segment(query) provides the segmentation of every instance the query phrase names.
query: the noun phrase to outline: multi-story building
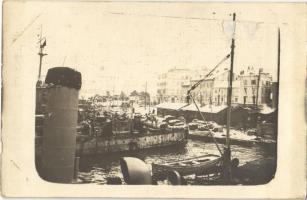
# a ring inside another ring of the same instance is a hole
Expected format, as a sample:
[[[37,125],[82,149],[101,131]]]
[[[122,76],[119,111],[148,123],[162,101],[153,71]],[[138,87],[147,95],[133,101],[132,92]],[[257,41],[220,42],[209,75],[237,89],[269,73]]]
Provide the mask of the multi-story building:
[[[228,88],[229,82],[229,70],[227,69],[225,69],[220,72],[219,72],[214,75],[213,90],[212,100],[212,104],[217,106],[222,105],[226,105],[227,103]],[[240,94],[238,76],[235,74],[233,74],[232,93],[232,103],[237,104],[239,103],[239,98]]]
[[[239,101],[241,104],[249,106],[250,105],[258,105],[260,106],[264,104],[268,104],[270,101],[271,88],[272,76],[268,73],[264,73],[262,69],[260,68],[258,74],[254,71],[253,67],[248,67],[246,73],[245,71],[241,71],[239,76],[240,82],[240,93],[241,93]]]
[[[200,106],[211,105],[226,105],[227,101],[229,78],[229,70],[227,69],[219,69],[209,76],[205,78],[208,73],[208,69],[203,69],[199,71],[193,71],[186,69],[171,69],[166,73],[159,75],[158,90],[158,96],[157,94],[158,103],[165,102],[185,102],[186,100],[187,91],[195,84],[201,80],[203,80],[191,93],[196,101]],[[252,67],[248,67],[246,71],[241,71],[239,75],[233,74],[232,91],[232,104],[235,104],[247,106],[261,106],[264,104],[272,104],[271,92],[272,88],[271,84],[272,80],[272,76],[268,73],[264,73],[261,68],[257,74]]]
[[[181,88],[181,101],[179,102],[186,102],[187,100],[187,93],[190,88],[191,88],[191,84],[190,80],[186,80],[182,83]]]
[[[192,71],[188,69],[182,69],[175,68],[171,69],[167,72],[162,74],[157,78],[159,78],[157,87],[158,87],[157,91],[157,95],[158,103],[167,102],[182,102],[183,98],[183,96],[182,85],[183,85],[189,81],[191,76]]]
[[[192,91],[192,94],[195,100],[202,106],[210,104],[212,104],[213,88],[214,77],[211,75],[208,77],[206,77],[209,72],[209,70],[205,68],[199,71],[196,71],[195,75],[192,77],[191,81],[191,85],[193,85],[201,81],[199,85]]]

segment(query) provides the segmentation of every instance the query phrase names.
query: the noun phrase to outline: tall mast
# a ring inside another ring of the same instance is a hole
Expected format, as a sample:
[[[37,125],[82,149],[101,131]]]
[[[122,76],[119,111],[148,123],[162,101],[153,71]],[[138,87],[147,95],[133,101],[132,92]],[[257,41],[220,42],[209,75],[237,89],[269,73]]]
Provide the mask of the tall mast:
[[[276,91],[277,96],[276,103],[276,120],[278,123],[278,113],[279,97],[279,92],[280,76],[280,60],[281,46],[280,29],[278,26],[278,45],[277,49],[278,47],[277,58],[277,87],[276,89],[277,93]]]
[[[227,125],[226,144],[226,148],[224,153],[225,165],[225,178],[228,183],[231,179],[231,167],[230,163],[231,159],[230,140],[230,132],[231,114],[231,110],[232,90],[233,70],[234,57],[235,39],[235,27],[236,13],[233,13],[233,24],[234,28],[233,33],[231,47],[231,51],[230,56],[231,60],[229,76],[227,99]]]
[[[44,48],[46,45],[46,39],[44,36],[42,39],[42,32],[40,35],[39,43],[40,49],[38,54],[40,58],[39,61],[39,67],[38,78],[37,85],[40,85],[41,83],[41,72],[42,64],[42,60],[44,56],[49,55],[43,52]]]

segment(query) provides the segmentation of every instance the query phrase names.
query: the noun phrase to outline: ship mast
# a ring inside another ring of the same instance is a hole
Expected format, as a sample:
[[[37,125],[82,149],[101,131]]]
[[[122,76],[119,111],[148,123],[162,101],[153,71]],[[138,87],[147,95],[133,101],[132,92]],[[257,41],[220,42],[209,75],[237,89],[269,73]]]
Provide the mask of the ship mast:
[[[193,85],[191,87],[187,92],[187,105],[185,105],[182,107],[177,110],[179,110],[191,104],[189,102],[191,99],[197,109],[200,115],[204,121],[206,121],[205,118],[199,108],[191,93],[196,87],[197,87],[210,76],[211,76],[214,71],[224,62],[230,57],[230,54],[228,54],[206,75],[205,76],[204,78],[197,82]],[[218,144],[216,140],[211,132],[209,132],[209,133],[215,144],[218,150],[221,155],[222,157],[223,155],[223,153]]]
[[[43,52],[44,48],[46,45],[46,39],[44,36],[42,39],[42,33],[40,34],[39,45],[40,47],[39,52],[38,54],[40,58],[39,61],[39,68],[38,77],[37,86],[41,86],[42,85],[41,76],[42,60],[44,56],[49,55]]]
[[[230,59],[231,59],[229,75],[228,89],[227,94],[227,128],[226,141],[226,145],[224,155],[224,176],[226,183],[229,183],[230,182],[232,178],[231,173],[231,158],[230,139],[230,134],[231,114],[231,108],[232,94],[232,90],[233,70],[234,57],[235,39],[235,33],[236,13],[233,13],[233,31],[231,47]]]

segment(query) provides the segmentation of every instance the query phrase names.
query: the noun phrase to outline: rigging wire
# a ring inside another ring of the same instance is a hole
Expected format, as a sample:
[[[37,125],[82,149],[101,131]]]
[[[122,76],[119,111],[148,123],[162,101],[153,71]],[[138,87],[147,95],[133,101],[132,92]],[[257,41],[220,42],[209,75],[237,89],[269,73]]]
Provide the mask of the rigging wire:
[[[218,67],[230,57],[230,54],[228,54],[208,73],[205,77],[193,85],[187,92],[187,105],[184,106],[178,109],[179,110],[189,105],[190,105],[189,100],[189,99],[193,99],[192,100],[201,116],[204,121],[205,121],[205,119],[198,106],[196,102],[191,94],[191,91],[195,89],[199,84],[207,79]],[[216,140],[211,132],[209,132],[210,135],[218,150],[221,155],[222,157],[223,155],[223,153],[218,144]]]
[[[196,17],[184,17],[180,16],[164,15],[145,14],[128,13],[122,12],[104,12],[104,14],[119,15],[131,16],[144,17],[149,17],[164,18],[175,19],[194,20],[207,21],[226,22],[231,22],[233,21],[229,19],[215,18]],[[279,22],[281,23],[269,21],[267,22],[263,21],[245,20],[237,20],[236,23],[251,23],[259,25],[260,24],[270,24],[274,25],[283,24],[287,25],[287,23],[285,22]]]
[[[223,155],[223,153],[218,144],[216,140],[211,131],[209,131],[209,133],[213,140],[218,150],[221,155],[222,157]],[[198,106],[196,102],[191,94],[189,94],[189,96],[192,100],[201,116],[204,121],[205,121],[205,119]]]
[[[211,71],[202,79],[196,83],[188,90],[188,94],[190,94],[190,92],[196,88],[199,84],[207,79],[218,67],[230,57],[230,54],[226,55]]]

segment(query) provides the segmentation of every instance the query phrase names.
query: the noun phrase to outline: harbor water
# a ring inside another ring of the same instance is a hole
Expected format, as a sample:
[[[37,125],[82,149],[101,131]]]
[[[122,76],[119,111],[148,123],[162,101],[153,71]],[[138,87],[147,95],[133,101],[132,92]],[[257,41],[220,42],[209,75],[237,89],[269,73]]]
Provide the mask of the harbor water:
[[[123,178],[120,167],[119,162],[120,157],[129,156],[137,157],[142,160],[147,164],[156,163],[163,163],[171,161],[175,161],[188,158],[199,156],[206,154],[219,154],[219,153],[214,143],[203,142],[203,141],[189,139],[187,144],[183,147],[184,146],[169,147],[143,150],[135,152],[117,153],[106,155],[98,155],[88,156],[81,158],[80,163],[80,170],[79,177],[86,181],[83,182],[94,184],[106,184],[108,177],[120,177],[123,183]],[[238,145],[231,145],[232,153],[232,158],[238,158],[240,162],[239,166],[251,161],[264,158],[272,157],[275,156],[269,153],[264,149],[257,145],[250,145],[246,146]],[[222,144],[219,145],[222,147]]]

